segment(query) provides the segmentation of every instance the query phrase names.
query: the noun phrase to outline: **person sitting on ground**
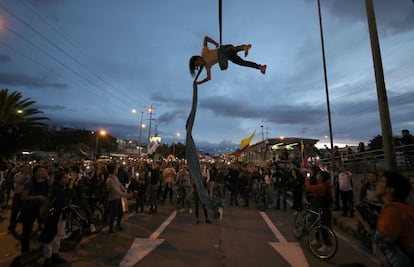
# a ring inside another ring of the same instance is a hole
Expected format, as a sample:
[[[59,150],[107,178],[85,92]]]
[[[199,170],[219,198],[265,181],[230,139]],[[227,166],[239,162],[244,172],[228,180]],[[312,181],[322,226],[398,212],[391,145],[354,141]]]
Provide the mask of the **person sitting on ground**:
[[[211,67],[217,63],[219,63],[221,70],[227,69],[227,59],[238,65],[252,68],[259,69],[263,75],[264,73],[265,75],[267,66],[258,64],[250,61],[246,61],[237,55],[237,52],[244,51],[245,58],[247,56],[252,44],[235,46],[231,45],[224,45],[220,46],[216,41],[205,35],[201,56],[196,55],[191,57],[189,62],[190,74],[194,77],[197,69],[205,67],[206,71],[206,78],[200,81],[197,81],[197,84],[201,84],[211,80]],[[209,49],[208,44],[209,42],[217,47],[214,49]]]
[[[369,224],[361,211],[355,209],[355,218],[362,224],[369,234],[372,241],[373,249],[374,253],[379,257],[383,266],[414,266],[414,207],[409,205],[405,202],[411,190],[411,185],[408,179],[395,172],[389,171],[385,171],[379,180],[376,185],[376,190],[384,202],[384,206],[382,208],[377,222],[376,227]]]

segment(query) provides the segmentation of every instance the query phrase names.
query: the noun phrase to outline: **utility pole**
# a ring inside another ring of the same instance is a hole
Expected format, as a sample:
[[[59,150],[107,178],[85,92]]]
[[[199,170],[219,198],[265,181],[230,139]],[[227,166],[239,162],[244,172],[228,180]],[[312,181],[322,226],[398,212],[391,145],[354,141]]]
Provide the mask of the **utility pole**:
[[[325,50],[324,41],[323,28],[321,10],[320,0],[318,0],[318,11],[319,17],[320,33],[321,41],[322,53],[323,65],[324,77],[325,89],[327,105],[328,120],[331,150],[332,152],[334,147],[333,142],[333,132],[332,127],[331,112],[330,107],[329,92],[327,74],[326,61]],[[334,157],[332,153],[331,154],[331,159],[332,169],[334,165]]]
[[[143,113],[145,112],[141,111],[140,121],[139,130],[138,145],[138,155],[141,159],[141,143],[142,131],[142,127]]]
[[[152,117],[153,112],[153,108],[152,103],[151,105],[148,109],[149,115],[150,115],[149,122],[148,137],[147,142],[147,153],[149,152],[150,148],[151,131]]]
[[[382,139],[384,151],[385,166],[387,170],[396,170],[396,160],[390,116],[385,84],[380,48],[376,23],[374,6],[372,0],[366,0],[366,10],[368,22],[370,36],[372,55],[374,67],[376,83],[380,117],[382,133]]]

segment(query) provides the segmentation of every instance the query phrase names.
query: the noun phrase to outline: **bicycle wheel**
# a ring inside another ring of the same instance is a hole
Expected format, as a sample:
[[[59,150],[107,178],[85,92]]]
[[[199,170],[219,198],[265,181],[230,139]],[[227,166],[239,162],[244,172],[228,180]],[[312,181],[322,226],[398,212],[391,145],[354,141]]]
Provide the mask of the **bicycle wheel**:
[[[337,238],[334,232],[328,227],[324,225],[319,226],[314,228],[310,231],[308,238],[308,244],[309,248],[314,256],[320,259],[328,259],[332,257],[336,254],[338,246]]]
[[[304,236],[306,225],[306,216],[307,212],[306,210],[302,210],[302,211],[296,214],[294,218],[294,226],[293,231],[295,236],[299,241]]]
[[[60,250],[63,251],[67,251],[75,249],[77,244],[79,243],[81,239],[82,229],[82,225],[80,221],[72,214],[67,217],[64,235],[62,240],[61,241],[61,245]]]
[[[101,208],[97,206],[95,206],[92,212],[91,223],[95,225],[96,232],[100,232],[102,229],[104,225],[104,216],[103,212]]]

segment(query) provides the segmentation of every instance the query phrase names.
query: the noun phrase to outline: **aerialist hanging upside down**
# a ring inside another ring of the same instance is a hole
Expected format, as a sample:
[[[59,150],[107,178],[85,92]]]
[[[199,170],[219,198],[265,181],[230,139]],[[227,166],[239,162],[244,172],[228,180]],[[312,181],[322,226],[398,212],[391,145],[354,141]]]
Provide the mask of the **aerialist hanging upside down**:
[[[196,73],[197,69],[205,67],[206,71],[206,78],[200,81],[197,81],[197,84],[201,84],[206,82],[211,79],[211,68],[214,64],[219,63],[221,69],[223,70],[227,69],[227,60],[229,60],[236,64],[247,67],[258,69],[260,70],[262,74],[265,74],[267,65],[260,65],[250,61],[246,61],[237,55],[237,52],[244,51],[245,58],[248,54],[251,44],[235,46],[231,45],[225,45],[219,46],[219,44],[208,36],[205,36],[201,56],[196,55],[191,57],[189,63],[190,72],[193,77]],[[208,44],[209,43],[213,44],[217,47],[214,49],[209,49]]]

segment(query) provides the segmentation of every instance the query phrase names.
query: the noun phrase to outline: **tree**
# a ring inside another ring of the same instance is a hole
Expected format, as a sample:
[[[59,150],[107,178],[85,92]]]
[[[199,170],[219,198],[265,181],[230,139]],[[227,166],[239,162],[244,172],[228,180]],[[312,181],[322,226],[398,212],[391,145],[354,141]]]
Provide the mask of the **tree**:
[[[39,128],[46,128],[48,125],[41,121],[48,120],[48,118],[39,116],[37,115],[43,113],[43,112],[31,106],[37,102],[28,98],[22,100],[22,94],[18,92],[9,93],[8,89],[2,89],[0,92],[0,161],[3,161],[11,157],[20,150],[35,133],[39,133]]]
[[[368,144],[369,150],[376,150],[383,149],[382,138],[381,134],[376,136],[370,140]],[[394,136],[393,138],[394,146],[398,146],[399,144],[399,140],[400,138],[398,136]]]

